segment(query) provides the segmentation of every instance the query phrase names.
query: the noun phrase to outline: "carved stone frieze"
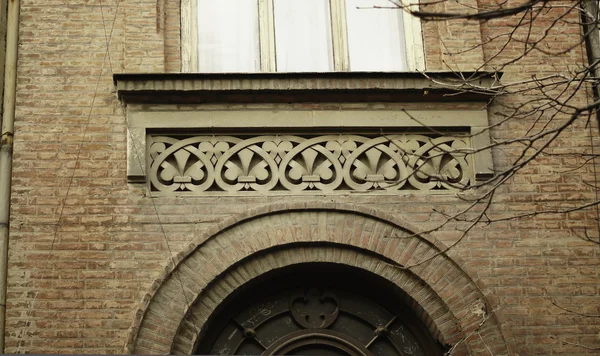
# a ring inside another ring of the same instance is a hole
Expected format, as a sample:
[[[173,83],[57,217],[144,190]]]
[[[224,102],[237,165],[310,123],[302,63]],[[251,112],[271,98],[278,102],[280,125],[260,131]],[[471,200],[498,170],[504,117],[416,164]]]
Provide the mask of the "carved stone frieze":
[[[400,190],[442,190],[451,191],[468,187],[474,177],[470,155],[472,148],[468,136],[437,136],[417,134],[369,135],[339,134],[338,135],[270,135],[248,136],[238,135],[148,136],[148,179],[152,192],[206,194],[257,192],[262,193],[274,192],[307,193],[328,193],[340,191],[375,192],[392,192]]]

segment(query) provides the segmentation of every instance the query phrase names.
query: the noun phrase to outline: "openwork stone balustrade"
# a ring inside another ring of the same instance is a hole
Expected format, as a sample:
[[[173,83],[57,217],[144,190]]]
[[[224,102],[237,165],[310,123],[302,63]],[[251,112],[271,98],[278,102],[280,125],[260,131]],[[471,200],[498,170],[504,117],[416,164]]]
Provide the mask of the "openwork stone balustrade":
[[[240,192],[289,192],[307,194],[335,192],[392,192],[400,190],[441,190],[451,191],[468,187],[473,179],[471,156],[472,150],[469,136],[448,136],[413,134],[374,135],[271,135],[249,136],[244,135],[148,136],[149,169],[147,173],[152,191],[169,193],[212,194]]]

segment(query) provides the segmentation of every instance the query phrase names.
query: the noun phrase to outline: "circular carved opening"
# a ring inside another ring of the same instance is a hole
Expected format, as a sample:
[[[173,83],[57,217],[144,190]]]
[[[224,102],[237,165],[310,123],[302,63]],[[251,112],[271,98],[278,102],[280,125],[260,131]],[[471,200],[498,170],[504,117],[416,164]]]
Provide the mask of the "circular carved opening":
[[[203,327],[198,339],[196,354],[238,355],[243,354],[284,355],[443,355],[444,348],[431,336],[424,323],[406,303],[410,299],[401,289],[383,278],[372,273],[353,267],[329,263],[307,263],[283,268],[269,272],[243,285],[222,302]]]

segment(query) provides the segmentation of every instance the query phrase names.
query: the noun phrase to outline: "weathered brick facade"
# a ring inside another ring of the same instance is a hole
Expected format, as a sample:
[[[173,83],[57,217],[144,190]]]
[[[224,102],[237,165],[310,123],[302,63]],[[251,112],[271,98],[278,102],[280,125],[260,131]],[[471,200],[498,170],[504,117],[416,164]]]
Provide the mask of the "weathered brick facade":
[[[176,196],[154,196],[146,184],[128,182],[128,110],[132,109],[117,98],[113,73],[171,73],[180,71],[179,3],[175,0],[21,0],[21,11],[10,236],[6,352],[58,353],[193,352],[194,330],[179,314],[190,313],[205,321],[216,300],[225,298],[241,281],[230,282],[220,274],[239,263],[258,264],[254,275],[300,261],[338,262],[358,266],[396,282],[427,312],[442,340],[452,345],[467,337],[456,350],[464,354],[598,354],[600,319],[582,314],[600,315],[599,247],[577,236],[586,228],[592,236],[598,232],[596,209],[498,222],[477,227],[448,251],[461,235],[454,222],[423,236],[410,235],[435,228],[445,219],[432,211],[457,212],[469,205],[454,194],[404,191],[393,194],[280,194]],[[595,166],[579,157],[545,155],[532,162],[499,189],[489,212],[497,217],[546,210],[549,203],[584,204],[596,201],[596,191],[586,183],[595,182]],[[427,71],[457,71],[490,70],[523,52],[515,43],[494,57],[503,42],[488,39],[513,27],[517,20],[507,18],[481,23],[474,21],[424,22],[423,29]],[[457,111],[477,107],[486,110],[491,124],[499,124],[510,106],[526,102],[530,98],[516,94],[496,98],[491,105],[468,103],[274,103],[216,103],[177,106],[177,110],[234,110],[309,111],[382,110],[424,109]],[[575,14],[570,14],[569,21],[554,24],[548,40],[554,51],[571,49],[555,56],[532,50],[518,62],[502,68],[504,81],[511,82],[567,72],[587,63]],[[579,150],[592,154],[592,143],[598,144],[596,126],[590,129],[582,119],[571,126],[551,148],[555,154]],[[495,126],[490,133],[495,141],[523,136],[538,117],[530,116]],[[501,147],[492,152],[495,170],[505,169],[521,151]],[[375,255],[405,266],[441,252],[440,257],[408,271],[381,264]],[[196,280],[188,289],[197,302],[190,308],[177,292],[181,279]],[[541,36],[561,7],[542,15],[532,36]],[[428,293],[399,282],[404,278],[423,281]],[[480,328],[481,316],[472,307],[482,302],[490,318]],[[593,99],[582,91],[570,103],[583,104]],[[437,303],[447,306],[446,314],[435,314]],[[463,2],[482,7],[488,0],[471,0]],[[390,238],[396,230],[411,238]],[[483,41],[485,45],[466,52],[462,51]],[[207,286],[213,281],[227,287]],[[209,294],[211,302],[199,302]]]

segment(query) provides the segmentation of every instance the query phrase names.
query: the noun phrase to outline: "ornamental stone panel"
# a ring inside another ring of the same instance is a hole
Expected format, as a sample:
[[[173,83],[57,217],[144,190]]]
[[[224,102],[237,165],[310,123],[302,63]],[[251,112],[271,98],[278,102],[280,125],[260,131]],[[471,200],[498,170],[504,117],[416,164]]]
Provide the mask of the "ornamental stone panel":
[[[353,192],[383,192],[392,193],[399,190],[452,191],[468,188],[474,175],[470,155],[472,151],[468,135],[457,135],[448,136],[415,134],[369,135],[345,134],[310,135],[281,135],[247,136],[237,135],[149,136],[149,178],[151,190],[162,193],[183,192],[194,194],[221,194],[254,192],[329,193],[338,191]]]

